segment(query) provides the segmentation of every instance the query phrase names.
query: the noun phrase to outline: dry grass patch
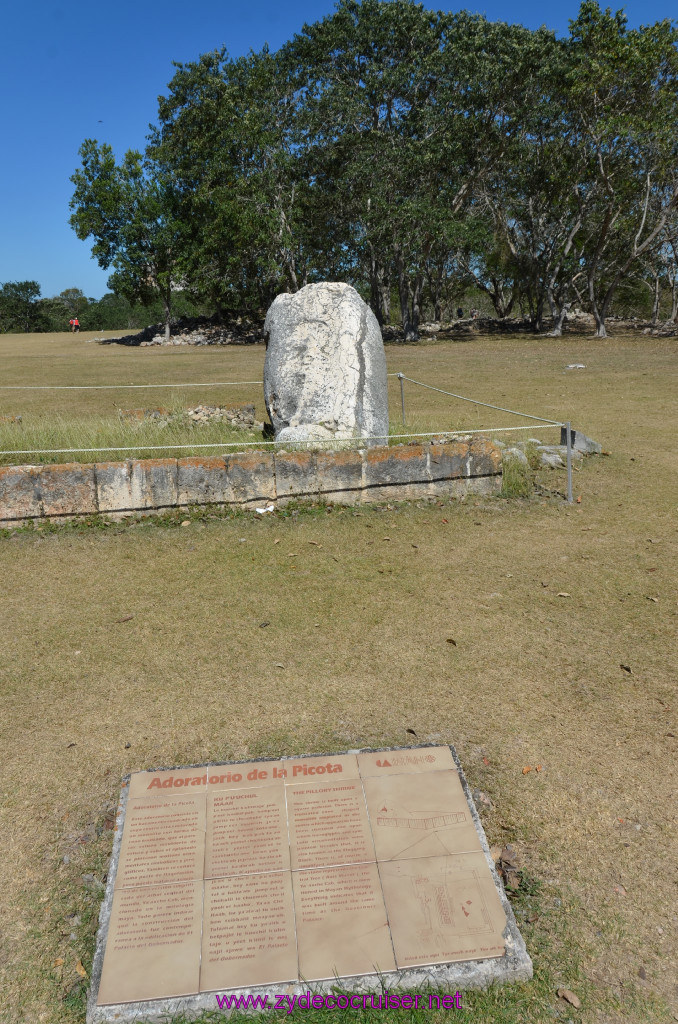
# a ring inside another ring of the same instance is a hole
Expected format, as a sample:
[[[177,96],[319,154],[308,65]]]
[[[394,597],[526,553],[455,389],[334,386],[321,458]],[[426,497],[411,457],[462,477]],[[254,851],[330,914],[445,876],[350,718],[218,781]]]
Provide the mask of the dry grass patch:
[[[79,1022],[91,958],[101,882],[110,849],[110,817],[123,773],[157,765],[430,741],[455,743],[471,782],[492,798],[484,819],[491,843],[512,841],[522,853],[528,889],[521,897],[522,924],[539,972],[535,984],[469,1000],[469,1020],[664,1021],[678,1013],[675,890],[675,654],[676,454],[673,436],[676,346],[659,340],[608,342],[488,338],[462,344],[388,350],[389,367],[476,397],[571,421],[611,450],[610,457],[587,460],[574,479],[581,504],[569,509],[553,497],[353,509],[290,509],[265,518],[240,513],[218,519],[205,511],[150,523],[8,532],[0,542],[4,616],[0,638],[1,742],[4,753],[1,818],[6,853],[0,864],[2,1021]],[[263,350],[186,352],[205,371],[253,374]],[[177,373],[176,350],[146,349],[120,354],[157,360],[137,368]],[[423,390],[419,416],[445,418],[447,406]],[[577,1012],[556,998],[557,984],[576,990],[584,1006]],[[562,473],[543,476],[550,490],[563,489]],[[570,362],[584,362],[587,371],[564,371]]]

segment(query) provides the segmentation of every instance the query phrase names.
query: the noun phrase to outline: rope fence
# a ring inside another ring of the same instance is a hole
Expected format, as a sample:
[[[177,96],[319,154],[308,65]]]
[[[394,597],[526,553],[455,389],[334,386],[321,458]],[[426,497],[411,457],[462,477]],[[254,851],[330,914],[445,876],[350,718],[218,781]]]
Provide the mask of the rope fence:
[[[182,382],[178,383],[136,384],[92,385],[10,385],[0,384],[0,390],[30,390],[34,391],[53,390],[107,390],[130,389],[179,388],[190,388],[213,387],[249,385],[263,385],[263,380],[253,381],[205,382],[189,383]],[[388,377],[398,377],[398,373],[388,373]]]
[[[263,381],[230,381],[226,382],[183,383],[155,384],[125,384],[103,385],[0,385],[0,390],[31,390],[35,391],[54,390],[107,390],[130,389],[179,388],[217,387],[243,385],[262,385]]]
[[[401,397],[404,393],[403,388],[403,382],[406,381],[453,398],[487,408],[507,413],[558,426],[564,426],[565,424],[560,422],[498,406],[456,394],[424,383],[405,376],[399,373],[395,375],[400,379],[401,387]]]
[[[471,403],[475,405],[514,415],[554,427],[558,427],[565,430],[566,438],[567,492],[567,503],[573,503],[572,476],[572,433],[570,421],[556,421],[479,401],[432,386],[408,377],[401,373],[396,373],[400,384],[402,423],[404,428],[406,421],[404,382],[407,381],[418,386],[440,393],[455,399]],[[536,429],[529,426],[520,428],[475,428],[465,433],[493,433],[501,430]]]
[[[44,449],[33,449],[0,451],[0,455],[59,454],[73,454],[99,452],[137,452],[207,448],[229,449],[234,448],[273,446],[282,449],[304,447],[314,448],[320,445],[333,445],[362,444],[371,441],[387,441],[433,437],[447,440],[457,437],[465,437],[472,434],[522,430],[535,430],[530,426],[516,427],[476,428],[464,430],[365,436],[357,438],[335,438],[287,441],[265,440],[234,442],[224,442],[154,445],[109,447]],[[554,426],[562,424],[550,424]]]
[[[310,441],[281,442],[261,440],[248,442],[223,442],[132,446],[44,449],[33,449],[0,451],[0,456],[48,455],[195,450],[200,449],[219,449],[276,447],[280,449],[293,444],[295,448],[342,444],[354,440],[362,443],[437,437],[448,439],[482,433],[514,432],[520,430],[536,430],[531,424],[526,426],[506,427],[477,427],[455,431],[439,431],[423,433],[406,433],[342,439],[329,438]],[[572,434],[570,421],[558,421],[502,407],[448,391],[408,377],[400,372],[393,372],[386,376],[398,378],[400,385],[402,424],[406,425],[404,381],[455,399],[497,411],[529,419],[544,425],[541,429],[557,427],[565,429],[567,456],[567,501],[572,504]],[[0,390],[46,391],[51,390],[98,390],[217,387],[262,385],[264,381],[229,381],[215,382],[160,384],[66,385],[0,385]]]

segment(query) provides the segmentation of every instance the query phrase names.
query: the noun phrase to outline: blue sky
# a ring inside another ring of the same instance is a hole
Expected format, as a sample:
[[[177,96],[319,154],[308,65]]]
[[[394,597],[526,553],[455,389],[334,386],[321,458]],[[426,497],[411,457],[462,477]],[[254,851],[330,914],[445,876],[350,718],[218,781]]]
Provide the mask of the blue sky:
[[[109,5],[94,0],[26,0],[6,6],[2,21],[3,49],[0,65],[0,130],[6,156],[0,161],[0,281],[36,279],[47,297],[69,287],[80,287],[88,295],[99,298],[106,290],[107,275],[90,256],[89,242],[80,242],[68,225],[71,185],[69,178],[78,165],[78,146],[88,136],[110,144],[119,158],[130,148],[143,149],[149,123],[155,120],[158,98],[173,75],[172,61],[186,62],[223,44],[233,57],[267,44],[275,50],[306,23],[317,20],[334,10],[334,0],[299,0],[294,5],[268,0],[231,3],[206,0],[119,0]],[[454,11],[465,7],[495,20],[519,22],[533,28],[545,24],[562,35],[578,10],[578,0],[548,4],[534,0],[499,0],[478,4],[472,1],[448,8]],[[631,0],[625,6],[631,26],[677,15],[675,0]],[[428,4],[432,7],[446,7],[445,2]]]

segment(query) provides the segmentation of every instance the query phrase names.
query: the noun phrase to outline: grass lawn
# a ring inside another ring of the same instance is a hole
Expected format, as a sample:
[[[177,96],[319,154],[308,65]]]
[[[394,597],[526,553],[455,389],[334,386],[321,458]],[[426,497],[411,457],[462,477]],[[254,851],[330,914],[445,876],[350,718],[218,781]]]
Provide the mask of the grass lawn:
[[[523,861],[523,883],[514,903],[535,967],[533,983],[464,997],[462,1011],[344,1011],[344,1020],[458,1020],[470,1024],[661,1022],[678,1019],[676,848],[676,546],[676,380],[678,345],[674,339],[479,337],[468,342],[387,347],[388,368],[463,394],[571,423],[603,444],[610,456],[588,459],[574,476],[579,503],[569,508],[550,493],[565,487],[560,471],[541,474],[545,490],[529,500],[490,499],[359,508],[289,508],[268,517],[199,511],[146,521],[1,531],[0,742],[2,748],[0,898],[0,1022],[84,1022],[84,1001],[121,777],[130,771],[173,764],[430,741],[455,744],[469,780],[493,801],[482,813],[490,844],[514,843]],[[60,336],[0,336],[4,383],[94,383],[261,380],[263,348],[116,348]],[[104,392],[0,392],[0,415],[83,417],[165,402]],[[408,385],[408,422],[416,429],[503,425],[507,419]],[[259,417],[264,403],[254,387],[187,393],[186,404],[256,402]],[[556,996],[561,985],[579,996],[580,1010]],[[398,421],[397,381],[392,393],[392,421]]]

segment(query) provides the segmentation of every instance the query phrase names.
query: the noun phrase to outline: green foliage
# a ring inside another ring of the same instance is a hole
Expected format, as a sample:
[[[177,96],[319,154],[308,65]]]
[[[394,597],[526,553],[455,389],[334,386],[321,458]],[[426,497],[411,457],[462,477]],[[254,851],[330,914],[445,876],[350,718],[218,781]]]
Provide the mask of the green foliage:
[[[87,139],[81,149],[82,166],[73,176],[72,224],[80,238],[93,238],[93,253],[103,267],[112,267],[111,288],[131,302],[161,299],[167,323],[175,287],[218,309],[262,311],[281,290],[293,291],[314,280],[339,279],[356,285],[383,324],[390,321],[392,302],[397,304],[406,340],[416,340],[424,308],[438,319],[469,286],[477,289],[501,318],[521,304],[539,331],[549,310],[557,334],[574,300],[592,310],[601,335],[616,291],[630,277],[648,280],[656,293],[658,274],[671,286],[677,311],[676,275],[665,261],[657,271],[656,257],[678,239],[678,148],[674,129],[678,114],[678,29],[668,20],[630,31],[624,15],[584,0],[566,39],[462,12],[431,11],[410,0],[340,0],[334,12],[298,33],[275,54],[265,49],[233,60],[223,48],[176,67],[144,156],[131,150],[118,165],[110,147]]]
[[[501,496],[514,498],[519,497],[529,497],[533,490],[533,477],[529,466],[517,457],[505,456],[502,461],[502,481]]]
[[[8,282],[0,286],[0,333],[27,333],[45,329],[46,321],[39,303],[40,287],[36,281],[22,281],[20,282]]]
[[[72,175],[75,190],[69,207],[74,211],[69,221],[80,239],[93,238],[92,252],[102,268],[115,270],[108,282],[115,293],[133,303],[138,301],[147,306],[159,296],[163,304],[166,333],[169,338],[173,288],[178,283],[181,225],[174,186],[161,169],[136,151],[128,150],[121,164],[117,165],[110,146],[88,138],[80,148],[82,167]]]

